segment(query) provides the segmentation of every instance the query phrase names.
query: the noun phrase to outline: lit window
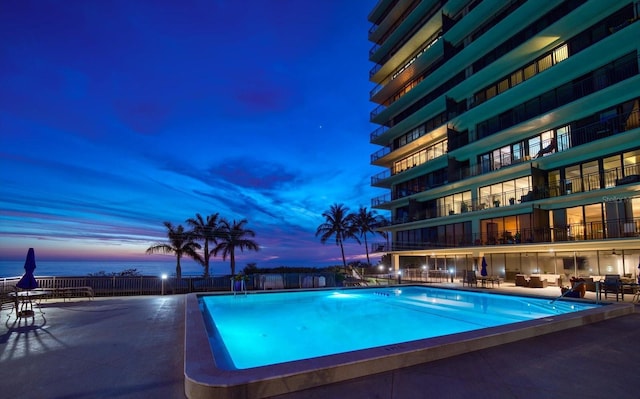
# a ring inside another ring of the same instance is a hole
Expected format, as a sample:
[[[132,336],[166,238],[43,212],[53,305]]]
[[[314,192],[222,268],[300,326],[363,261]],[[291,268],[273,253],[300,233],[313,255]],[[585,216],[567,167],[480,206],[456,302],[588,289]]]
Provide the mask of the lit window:
[[[511,85],[514,86],[522,82],[523,81],[522,70],[519,70],[517,71],[511,75]]]
[[[542,58],[537,61],[538,67],[538,71],[541,72],[551,67],[552,65],[552,56],[553,55],[549,54],[548,55]]]
[[[566,44],[554,50],[553,55],[554,59],[554,63],[558,63],[568,58],[568,47]]]
[[[505,91],[509,88],[509,82],[508,78],[499,82],[498,87],[498,92],[501,93]]]
[[[536,73],[536,65],[537,64],[533,63],[524,68],[524,78],[525,80],[529,79],[535,75]]]
[[[496,88],[494,85],[486,90],[486,95],[487,99],[489,99],[495,96],[496,96]]]

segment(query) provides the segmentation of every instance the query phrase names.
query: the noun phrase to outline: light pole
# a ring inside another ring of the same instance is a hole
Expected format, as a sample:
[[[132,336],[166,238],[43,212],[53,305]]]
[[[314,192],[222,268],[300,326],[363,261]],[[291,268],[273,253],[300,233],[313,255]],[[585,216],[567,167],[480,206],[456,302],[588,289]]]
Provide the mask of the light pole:
[[[165,273],[164,272],[161,276],[162,295],[166,294],[165,293],[165,288],[164,290],[165,283],[166,278],[167,280],[167,274]]]

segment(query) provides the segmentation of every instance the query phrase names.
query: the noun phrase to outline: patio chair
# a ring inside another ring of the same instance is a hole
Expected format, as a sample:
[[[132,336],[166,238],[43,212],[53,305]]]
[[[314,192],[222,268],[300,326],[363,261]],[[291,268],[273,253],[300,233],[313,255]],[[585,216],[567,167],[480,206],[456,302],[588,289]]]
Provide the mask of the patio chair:
[[[623,292],[620,276],[619,274],[607,274],[601,285],[604,291],[605,295],[605,300],[609,293],[614,294],[615,292],[616,297],[616,301],[619,301],[619,294],[624,301],[624,290]]]
[[[546,279],[541,279],[541,277],[539,276],[531,276],[529,281],[529,285],[527,285],[531,288],[546,288],[548,283]]]
[[[527,287],[529,286],[529,281],[524,274],[517,274],[515,277],[515,284],[516,286]]]
[[[478,282],[475,270],[466,270],[465,273],[463,280],[463,287],[465,284],[470,286],[474,284],[477,288]]]
[[[12,312],[14,308],[17,316],[19,308],[19,303],[17,294],[17,289],[13,286],[13,290],[0,293],[0,310],[6,309]]]

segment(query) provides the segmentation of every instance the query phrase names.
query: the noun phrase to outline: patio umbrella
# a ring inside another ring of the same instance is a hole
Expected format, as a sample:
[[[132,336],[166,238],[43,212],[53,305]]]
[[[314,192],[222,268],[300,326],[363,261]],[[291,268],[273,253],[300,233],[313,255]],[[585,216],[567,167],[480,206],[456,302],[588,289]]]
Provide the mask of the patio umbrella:
[[[35,259],[34,250],[33,248],[29,248],[27,256],[24,267],[25,273],[16,285],[16,287],[26,290],[32,290],[38,287],[38,283],[35,278],[33,274],[36,267]]]
[[[485,277],[488,275],[487,268],[487,264],[486,259],[483,255],[481,269],[481,276]]]

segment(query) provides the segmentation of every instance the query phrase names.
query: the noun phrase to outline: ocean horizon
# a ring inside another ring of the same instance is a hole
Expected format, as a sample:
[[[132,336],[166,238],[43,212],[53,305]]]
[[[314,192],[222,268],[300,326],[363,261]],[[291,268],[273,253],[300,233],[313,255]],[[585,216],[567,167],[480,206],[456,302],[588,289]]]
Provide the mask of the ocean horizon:
[[[141,275],[148,276],[175,275],[176,264],[175,260],[153,261],[83,261],[74,260],[70,261],[36,261],[35,276],[86,276],[103,272],[107,274],[117,273],[130,269],[135,269]],[[21,277],[24,273],[24,260],[20,261],[0,261],[0,278],[13,277]],[[204,271],[203,267],[194,261],[182,259],[181,264],[182,276],[202,276]],[[210,267],[210,275],[226,275],[230,273],[230,268],[228,264],[213,263]]]

